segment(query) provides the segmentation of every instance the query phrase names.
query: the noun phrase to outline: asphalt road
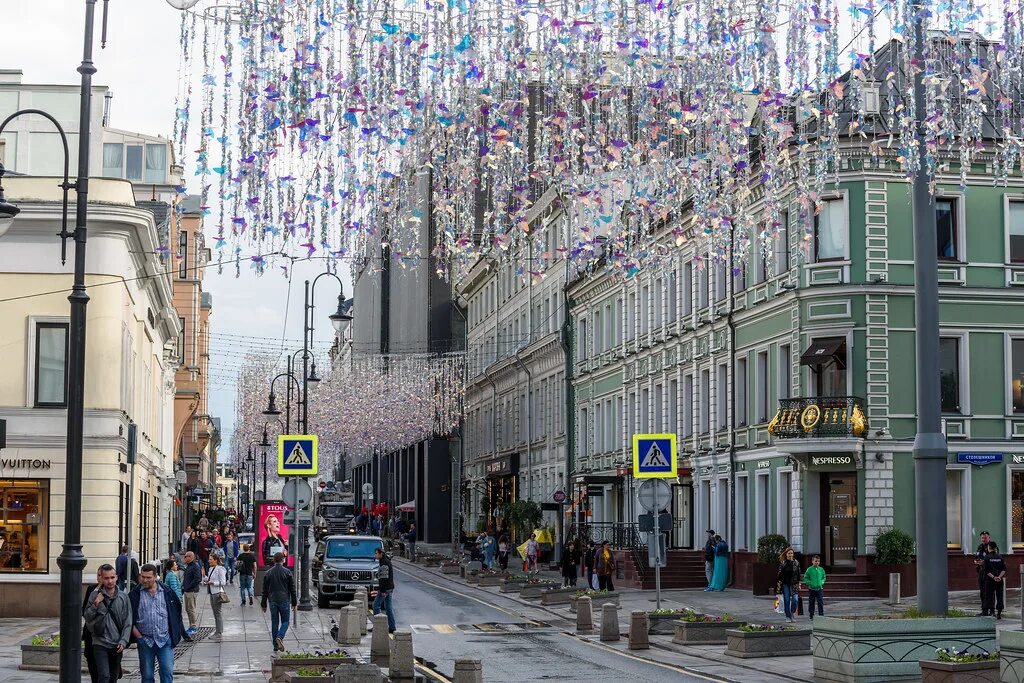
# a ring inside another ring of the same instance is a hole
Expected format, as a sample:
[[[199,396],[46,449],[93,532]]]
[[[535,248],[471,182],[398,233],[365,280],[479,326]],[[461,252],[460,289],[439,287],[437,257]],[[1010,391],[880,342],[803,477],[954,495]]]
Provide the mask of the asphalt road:
[[[535,615],[520,614],[507,607],[490,604],[485,599],[423,581],[396,566],[397,586],[394,595],[394,606],[399,628],[412,628],[415,654],[431,663],[434,669],[448,677],[452,677],[455,658],[466,657],[478,658],[482,661],[484,680],[488,682],[559,681],[707,681],[711,679],[652,664],[581,641],[565,632],[573,630],[569,624],[539,612]]]

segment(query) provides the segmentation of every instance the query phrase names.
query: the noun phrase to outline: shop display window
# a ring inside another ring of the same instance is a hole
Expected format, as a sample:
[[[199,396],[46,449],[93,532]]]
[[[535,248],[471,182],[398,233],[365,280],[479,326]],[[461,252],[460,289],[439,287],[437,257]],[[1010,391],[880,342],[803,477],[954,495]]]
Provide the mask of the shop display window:
[[[49,480],[16,479],[0,479],[0,573],[21,572],[46,572],[48,567],[49,491]]]
[[[1012,545],[1016,548],[1024,548],[1024,471],[1013,470],[1010,472],[1011,480],[1011,501],[1010,499],[1011,535]]]

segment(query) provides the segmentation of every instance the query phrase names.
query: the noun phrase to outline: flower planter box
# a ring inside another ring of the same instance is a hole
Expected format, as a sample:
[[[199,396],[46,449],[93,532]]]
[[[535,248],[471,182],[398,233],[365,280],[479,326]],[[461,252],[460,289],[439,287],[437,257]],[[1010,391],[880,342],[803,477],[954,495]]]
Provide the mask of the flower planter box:
[[[1000,630],[998,636],[1000,656],[1000,672],[1001,680],[1005,683],[1024,683],[1024,631],[1014,630]]]
[[[579,589],[572,587],[564,588],[558,587],[543,592],[540,597],[542,605],[551,605],[570,604],[574,599]]]
[[[917,678],[921,675],[920,660],[934,657],[935,650],[948,648],[995,651],[996,647],[995,619],[988,617],[902,619],[844,619],[829,617],[819,617],[814,620],[812,640],[814,675],[816,680],[840,683],[864,683]]]
[[[294,672],[287,672],[282,680],[286,683],[323,683],[325,680],[329,682],[334,680],[333,673],[330,677],[318,676],[304,676]]]
[[[467,571],[465,578],[467,583],[472,584],[479,584],[481,578],[479,574],[475,571],[471,572]]]
[[[30,639],[21,643],[21,662],[18,669],[51,672],[60,672],[60,654],[61,648],[57,646],[32,645]],[[82,663],[82,671],[87,673],[88,669],[83,652]],[[48,636],[50,634],[39,634]]]
[[[306,668],[329,668],[333,669],[340,664],[353,661],[352,657],[320,657],[316,656],[287,658],[274,655],[271,661],[271,682],[283,682],[287,673]]]
[[[673,643],[691,645],[722,645],[727,643],[726,631],[740,627],[744,622],[729,621],[725,622],[688,622],[676,619],[670,623],[674,629]]]
[[[811,629],[800,629],[754,632],[748,632],[737,629],[726,629],[726,655],[742,658],[777,657],[782,656],[798,656],[811,654]]]
[[[922,683],[1000,683],[1000,662],[997,660],[978,662],[960,663],[920,660]]]
[[[479,585],[482,587],[492,587],[501,586],[507,578],[504,574],[493,574],[491,575],[481,575],[479,578]]]
[[[559,584],[551,582],[541,582],[543,583],[523,584],[523,588],[520,592],[520,597],[528,599],[539,599],[544,591],[560,587]]]
[[[617,593],[612,593],[602,596],[591,596],[592,607],[595,611],[600,610],[603,605],[610,604],[620,607],[620,595]],[[577,611],[577,599],[575,595],[573,595],[570,605],[570,611],[574,613]]]
[[[526,580],[521,577],[511,577],[505,579],[502,583],[499,589],[499,592],[504,593],[519,593],[524,588]]]
[[[440,570],[442,574],[448,574],[455,575],[460,574],[460,565],[441,565]]]

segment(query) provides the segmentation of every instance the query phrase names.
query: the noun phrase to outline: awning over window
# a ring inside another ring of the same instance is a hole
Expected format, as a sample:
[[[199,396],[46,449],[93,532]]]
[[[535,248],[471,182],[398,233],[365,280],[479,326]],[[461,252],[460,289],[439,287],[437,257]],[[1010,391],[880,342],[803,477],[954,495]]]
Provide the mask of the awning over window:
[[[845,366],[845,338],[826,338],[813,341],[801,356],[800,361],[801,365],[812,366],[820,366],[835,362],[841,367]]]

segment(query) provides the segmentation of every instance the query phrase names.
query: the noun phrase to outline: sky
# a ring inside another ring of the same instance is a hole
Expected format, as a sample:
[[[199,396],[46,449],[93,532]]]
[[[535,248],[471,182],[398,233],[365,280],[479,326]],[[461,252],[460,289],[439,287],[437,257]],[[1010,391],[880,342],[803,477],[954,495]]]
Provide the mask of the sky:
[[[303,281],[323,272],[323,261],[296,263],[291,272],[291,288],[279,268],[259,278],[245,267],[236,280],[233,267],[225,267],[221,276],[215,267],[207,269],[203,288],[213,295],[210,373],[210,415],[221,418],[223,438],[221,460],[229,460],[235,408],[234,379],[239,357],[247,351],[280,348],[293,352],[301,347],[302,328]],[[179,33],[180,13],[162,0],[110,0],[106,49],[100,49],[100,31],[103,2],[97,2],[94,84],[108,86],[113,92],[111,126],[119,129],[171,138],[178,79]],[[22,69],[24,83],[78,84],[80,78],[76,70],[82,59],[85,3],[79,0],[37,0],[17,3],[17,10],[4,12],[4,38],[0,43],[0,68]],[[318,346],[332,341],[332,329],[327,318],[336,304],[337,286],[332,278],[323,278],[318,285],[315,333]],[[200,189],[191,169],[185,169],[190,192]],[[350,280],[343,274],[347,296],[351,296]]]

